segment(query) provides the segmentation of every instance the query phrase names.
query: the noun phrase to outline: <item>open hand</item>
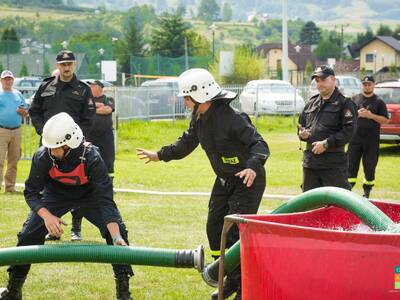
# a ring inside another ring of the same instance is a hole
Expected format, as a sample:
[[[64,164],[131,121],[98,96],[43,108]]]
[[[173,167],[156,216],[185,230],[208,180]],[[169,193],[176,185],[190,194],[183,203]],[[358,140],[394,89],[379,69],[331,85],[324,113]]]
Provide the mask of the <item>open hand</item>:
[[[159,161],[159,158],[157,153],[152,151],[150,151],[140,148],[136,148],[137,154],[140,159],[146,159],[148,160],[144,162],[147,163],[148,163],[151,161],[155,162]]]
[[[249,168],[247,168],[235,174],[235,176],[242,178],[243,178],[243,182],[247,187],[251,187],[256,177],[256,172],[253,170]]]

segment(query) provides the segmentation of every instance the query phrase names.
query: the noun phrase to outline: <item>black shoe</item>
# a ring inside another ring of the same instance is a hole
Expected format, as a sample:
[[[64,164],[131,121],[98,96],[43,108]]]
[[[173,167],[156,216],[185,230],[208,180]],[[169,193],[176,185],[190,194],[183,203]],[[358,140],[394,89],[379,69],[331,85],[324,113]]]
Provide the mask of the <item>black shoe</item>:
[[[56,241],[60,240],[60,237],[55,236],[50,234],[51,233],[48,233],[45,238],[46,241]]]
[[[239,286],[238,291],[237,289],[236,296],[232,299],[235,300],[241,300],[242,299],[241,294],[241,286]]]
[[[81,232],[79,232],[71,231],[71,241],[75,242],[77,241],[81,241],[82,239]]]
[[[125,274],[118,276],[115,278],[116,286],[116,299],[119,300],[132,300],[131,295],[129,289],[129,275]]]
[[[3,300],[22,300],[22,288],[25,281],[26,277],[17,278],[15,277],[10,273],[10,275],[8,283],[7,288],[4,288],[0,289],[0,299]]]
[[[370,193],[372,189],[373,185],[371,185],[363,184],[363,188],[364,192],[363,197],[368,198],[370,197]]]
[[[229,277],[227,277],[224,279],[223,288],[223,295],[224,299],[228,298],[236,292],[238,291],[239,286],[239,282]],[[218,290],[217,290],[212,293],[211,298],[213,300],[217,300],[218,298]]]

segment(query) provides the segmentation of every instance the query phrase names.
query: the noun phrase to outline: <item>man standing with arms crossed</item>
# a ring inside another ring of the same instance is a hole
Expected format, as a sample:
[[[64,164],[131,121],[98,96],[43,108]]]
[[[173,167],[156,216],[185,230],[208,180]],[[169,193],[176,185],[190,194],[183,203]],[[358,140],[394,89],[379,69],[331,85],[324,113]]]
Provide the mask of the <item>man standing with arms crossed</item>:
[[[113,127],[112,114],[114,110],[114,99],[111,97],[107,97],[103,92],[104,85],[100,80],[95,80],[87,83],[90,85],[96,109],[96,113],[93,120],[93,126],[86,139],[99,148],[101,156],[106,164],[110,178],[113,180],[114,176],[114,167],[115,153],[114,140]]]
[[[38,134],[42,135],[43,126],[48,119],[61,112],[67,112],[82,129],[84,136],[87,136],[92,126],[92,120],[95,113],[95,108],[91,93],[90,87],[82,81],[78,80],[75,74],[76,64],[76,59],[73,52],[66,50],[62,50],[57,54],[56,61],[56,66],[59,71],[59,75],[48,78],[44,80],[36,93],[29,111],[32,122]],[[72,212],[72,220],[71,239],[75,241],[81,240],[81,219],[78,209]]]
[[[362,92],[353,97],[353,102],[357,105],[358,113],[357,131],[349,145],[348,151],[349,163],[349,175],[348,180],[353,188],[356,183],[360,163],[362,157],[364,172],[365,177],[363,185],[364,197],[369,198],[375,179],[375,170],[378,162],[379,154],[380,130],[380,125],[389,123],[389,119],[386,104],[374,93],[375,81],[372,76],[365,76],[362,80]]]
[[[302,188],[303,192],[319,187],[328,186],[332,186],[344,188],[350,190],[351,186],[347,181],[347,169],[348,163],[344,147],[351,139],[355,131],[357,119],[355,107],[351,100],[342,95],[336,86],[336,80],[334,70],[328,66],[323,65],[316,68],[312,76],[316,81],[319,94],[312,96],[304,108],[299,118],[298,132],[299,140],[307,142],[303,160],[303,177]]]

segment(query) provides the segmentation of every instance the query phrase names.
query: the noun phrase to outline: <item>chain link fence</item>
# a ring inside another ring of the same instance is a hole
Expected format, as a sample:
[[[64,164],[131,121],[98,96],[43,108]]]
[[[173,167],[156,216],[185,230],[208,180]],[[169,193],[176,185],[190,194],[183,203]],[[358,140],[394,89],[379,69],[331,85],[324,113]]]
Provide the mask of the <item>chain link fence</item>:
[[[104,89],[105,95],[115,98],[115,112],[113,115],[115,135],[115,143],[117,147],[117,138],[118,122],[133,120],[144,120],[148,121],[161,119],[174,121],[178,119],[190,118],[190,113],[184,105],[183,98],[177,96],[178,92],[177,85],[165,86],[159,86],[143,85],[139,87],[126,86],[128,87],[109,87]],[[297,115],[302,109],[307,95],[308,87],[290,88],[275,95],[271,92],[265,93],[262,88],[257,88],[253,94],[247,87],[241,85],[227,85],[222,87],[223,89],[237,93],[238,97],[230,105],[238,111],[243,111],[254,117],[256,125],[259,117],[263,115],[290,115],[297,119]],[[34,153],[39,146],[40,138],[36,133],[28,116],[23,122],[22,145],[22,159],[31,159]],[[34,93],[37,88],[29,87],[20,87],[19,89],[27,98],[26,102],[30,105]]]

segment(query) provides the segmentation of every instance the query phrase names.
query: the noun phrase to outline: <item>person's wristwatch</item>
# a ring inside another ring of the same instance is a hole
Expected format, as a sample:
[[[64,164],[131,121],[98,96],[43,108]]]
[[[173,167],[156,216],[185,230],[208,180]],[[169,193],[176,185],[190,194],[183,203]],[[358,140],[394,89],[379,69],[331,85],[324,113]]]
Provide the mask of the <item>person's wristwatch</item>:
[[[323,146],[326,150],[328,147],[328,142],[329,141],[325,140],[323,142]]]

